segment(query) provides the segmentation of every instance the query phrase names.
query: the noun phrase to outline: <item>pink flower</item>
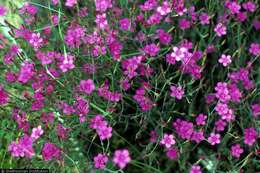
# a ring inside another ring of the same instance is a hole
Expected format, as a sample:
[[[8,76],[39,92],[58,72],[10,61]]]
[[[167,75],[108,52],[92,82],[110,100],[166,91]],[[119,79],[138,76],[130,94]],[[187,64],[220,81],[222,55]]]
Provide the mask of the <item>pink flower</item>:
[[[174,160],[177,159],[179,154],[178,155],[178,150],[175,148],[170,148],[168,149],[167,150],[166,155],[170,160]]]
[[[226,35],[226,26],[221,23],[218,23],[214,29],[215,33],[216,31],[217,36],[222,37],[220,36]]]
[[[29,41],[30,44],[36,49],[37,49],[43,44],[43,40],[40,36],[40,33],[33,33],[32,32],[31,37]]]
[[[165,145],[166,148],[170,148],[171,146],[175,144],[174,136],[171,134],[164,134],[163,138],[161,139],[160,144]]]
[[[60,159],[61,155],[61,151],[56,145],[49,142],[48,142],[46,143],[45,143],[42,149],[42,156],[45,161],[48,161],[52,159],[53,158]]]
[[[162,6],[157,7],[156,11],[161,15],[164,16],[168,14],[172,11],[171,8],[171,6],[168,1],[163,1],[163,2]]]
[[[85,35],[85,28],[84,28],[78,24],[76,23],[72,23],[69,27],[66,32],[66,34],[64,38],[64,40],[66,44],[67,45],[71,48],[79,48],[79,46],[80,46]]]
[[[220,102],[216,105],[215,109],[219,115],[223,115],[227,114],[229,109],[227,104],[224,104]]]
[[[225,127],[227,123],[224,121],[220,119],[221,120],[216,121],[215,123],[215,127],[218,132],[224,131]]]
[[[129,30],[130,28],[131,23],[129,19],[127,18],[123,18],[125,19],[121,19],[119,22],[120,28],[123,30]]]
[[[256,118],[260,116],[260,105],[258,104],[253,104],[251,107],[253,116]]]
[[[242,94],[236,84],[229,84],[228,86],[229,94],[231,97],[231,101],[239,103],[241,100]]]
[[[170,35],[167,31],[166,33],[163,29],[159,29],[155,32],[158,34],[159,39],[162,44],[166,44],[166,45],[170,43],[172,39],[171,34]]]
[[[9,99],[9,95],[4,89],[2,85],[0,85],[0,105],[4,105],[8,103]]]
[[[207,118],[207,116],[203,114],[199,114],[196,118],[196,124],[199,125],[205,125],[206,124],[205,121]]]
[[[74,56],[72,55],[66,54],[68,55],[62,56],[62,60],[60,64],[59,63],[59,67],[63,73],[67,72],[67,71],[75,68],[74,61]]]
[[[201,131],[196,132],[198,131],[194,131],[192,135],[191,140],[195,141],[197,143],[202,142],[200,141],[204,140],[205,136],[204,138],[204,133],[201,129]]]
[[[170,88],[171,92],[170,96],[173,97],[178,98],[176,99],[181,100],[184,94],[184,91],[181,86],[175,87],[177,86],[171,86]]]
[[[243,3],[242,6],[244,9],[250,12],[254,12],[256,9],[256,4],[254,2],[250,1]]]
[[[184,47],[179,47],[181,48],[175,47],[173,47],[173,52],[171,53],[171,57],[174,57],[176,61],[180,61],[184,59],[186,56],[188,52],[188,49]]]
[[[231,57],[232,56],[228,55],[222,54],[220,59],[217,61],[220,63],[225,67],[226,67],[232,62]]]
[[[232,14],[236,14],[239,13],[239,12],[241,8],[241,7],[237,2],[233,1],[234,2],[229,2],[227,6],[231,12]]]
[[[190,170],[189,173],[202,173],[201,168],[199,165],[193,165]]]
[[[126,149],[119,149],[121,150],[116,150],[114,154],[113,160],[114,164],[119,166],[119,168],[123,169],[131,160],[129,153],[130,152]]]
[[[23,157],[32,158],[35,154],[33,147],[33,139],[27,135],[24,135],[24,136],[20,138],[18,142],[14,141],[10,144],[9,143],[8,150],[9,151],[10,151],[13,157]]]
[[[179,25],[180,29],[184,30],[190,28],[190,24],[191,25],[189,20],[185,19],[180,19],[179,21]]]
[[[244,152],[243,148],[240,148],[242,147],[238,144],[236,144],[232,146],[231,149],[231,155],[234,157],[239,158],[242,153]]]
[[[244,129],[244,143],[250,146],[252,146],[255,142],[258,137],[257,130],[256,132],[255,128],[252,127]]]
[[[17,77],[16,74],[10,71],[7,71],[5,74],[5,80],[10,83],[11,83],[15,82]]]
[[[105,127],[99,128],[97,129],[97,133],[102,141],[106,139],[110,139],[112,136],[112,127],[108,126],[103,126]]]
[[[251,54],[256,56],[260,54],[260,44],[256,43],[252,43],[250,46],[249,51]]]
[[[107,125],[107,123],[102,115],[99,114],[94,117],[90,119],[90,128],[94,129],[98,130],[96,129],[101,129],[106,127]]]
[[[95,90],[95,85],[92,79],[87,79],[89,80],[81,80],[80,83],[80,91],[81,91],[89,95]]]
[[[100,154],[100,153],[94,157],[94,162],[95,168],[100,169],[104,169],[106,166],[107,161],[108,163],[108,158],[106,154]]]
[[[67,139],[69,131],[70,131],[70,129],[63,127],[62,124],[58,123],[56,130],[56,133],[59,138],[65,140],[63,139]]]
[[[27,83],[33,76],[35,74],[34,69],[34,64],[33,64],[26,60],[27,61],[25,61],[22,63],[18,78],[18,81],[23,84]]]
[[[152,44],[146,45],[144,48],[144,52],[149,55],[152,56],[156,56],[158,53],[160,49],[160,47],[153,43]]]
[[[105,12],[107,9],[112,7],[112,1],[110,0],[95,0],[96,10],[97,11],[101,12]]]
[[[220,134],[211,133],[210,136],[209,138],[208,136],[208,142],[212,145],[219,144],[220,142]]]
[[[174,123],[173,121],[173,126],[177,134],[183,139],[189,139],[187,140],[191,139],[192,135],[194,131],[193,127],[193,123],[191,123],[191,122],[179,119],[177,119]]]
[[[4,6],[0,5],[0,16],[4,16],[5,15],[7,10],[6,9]]]
[[[218,99],[223,102],[226,103],[231,99],[231,97],[229,93],[228,84],[224,82],[218,82],[216,87],[215,88],[216,92],[217,90],[216,94],[215,94]]]
[[[200,22],[203,26],[204,25],[211,23],[209,22],[210,18],[208,14],[207,13],[203,13],[199,16]]]
[[[66,0],[65,6],[70,7],[72,7],[77,4],[77,0]]]
[[[55,5],[57,5],[59,2],[59,0],[52,0],[52,4]]]
[[[95,21],[97,25],[97,27],[101,29],[102,30],[106,29],[108,26],[108,22],[106,18],[106,13],[102,13],[104,14],[97,14],[96,17]]]
[[[43,133],[44,132],[41,127],[41,126],[36,127],[38,128],[33,128],[32,131],[31,137],[34,141],[38,139]]]

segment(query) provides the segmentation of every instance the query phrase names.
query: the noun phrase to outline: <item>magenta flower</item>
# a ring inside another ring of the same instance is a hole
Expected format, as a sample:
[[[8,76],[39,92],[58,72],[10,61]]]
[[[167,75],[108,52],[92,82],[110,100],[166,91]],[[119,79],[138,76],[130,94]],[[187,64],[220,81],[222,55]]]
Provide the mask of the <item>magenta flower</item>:
[[[108,158],[106,154],[100,154],[100,153],[94,157],[94,164],[95,168],[100,169],[104,169],[105,168],[108,161]]]
[[[102,141],[106,139],[110,139],[112,136],[112,127],[108,126],[103,126],[105,127],[99,128],[97,129],[97,133]]]
[[[236,144],[232,146],[231,149],[231,155],[236,158],[239,158],[242,153],[244,152],[243,148],[240,148],[242,147],[238,144]]]
[[[177,119],[174,123],[173,121],[173,126],[176,131],[177,134],[183,139],[189,139],[187,140],[191,139],[192,135],[194,131],[193,127],[193,123],[192,123],[188,121],[180,120],[182,119]]]
[[[218,82],[216,87],[215,88],[216,92],[217,90],[216,94],[215,94],[218,99],[224,103],[227,103],[231,98],[230,94],[229,93],[228,84],[224,82]]]
[[[0,85],[0,105],[4,105],[8,103],[9,99],[9,95],[4,89],[2,85]]]
[[[99,114],[94,117],[90,119],[90,125],[89,127],[93,129],[101,129],[107,126],[107,123],[102,115]]]
[[[34,69],[34,64],[33,64],[26,60],[27,61],[25,61],[22,63],[18,78],[18,81],[23,84],[27,83],[33,76],[35,74]]]
[[[210,20],[209,22],[210,18],[208,14],[207,13],[203,13],[199,16],[200,22],[202,25],[205,25],[210,23]]]
[[[62,56],[61,60],[62,60],[60,64],[59,63],[59,67],[63,73],[68,72],[66,71],[71,70],[75,68],[74,61],[74,56],[72,55],[66,54],[68,55]]]
[[[120,28],[123,30],[129,30],[131,25],[131,23],[129,19],[127,18],[123,18],[125,19],[121,19],[119,22]]]
[[[7,11],[5,7],[1,5],[0,6],[0,16],[4,16],[5,15]]]
[[[256,43],[252,43],[250,46],[249,51],[251,54],[256,56],[260,54],[260,44]]]
[[[96,11],[101,12],[106,12],[107,9],[112,7],[112,1],[110,0],[95,0],[96,10]]]
[[[131,160],[129,152],[127,149],[119,149],[121,150],[116,150],[114,153],[113,161],[115,165],[116,165],[121,169],[125,168],[126,166]]]
[[[80,83],[80,91],[86,93],[84,94],[90,95],[95,89],[95,85],[92,79],[87,79],[89,80],[81,80]]]
[[[184,94],[184,91],[181,86],[175,87],[177,86],[171,86],[170,88],[171,92],[170,96],[173,97],[178,98],[176,99],[181,100]]]
[[[108,26],[108,22],[106,18],[106,13],[102,13],[104,14],[97,14],[96,17],[95,21],[97,25],[97,27],[101,29],[102,30],[106,29]]]
[[[71,48],[79,48],[79,46],[80,46],[85,35],[85,28],[84,28],[78,24],[76,23],[72,23],[69,27],[66,32],[66,34],[64,38],[64,40],[66,44],[67,45]]]
[[[179,25],[180,29],[184,30],[190,28],[191,24],[189,20],[185,19],[180,19],[179,21]]]
[[[41,45],[42,47],[43,41],[43,40],[40,35],[40,33],[33,33],[32,32],[31,37],[29,41],[30,44],[36,49],[38,49]]]
[[[250,146],[252,146],[255,142],[258,137],[257,130],[256,132],[255,128],[252,127],[244,129],[244,143]]]
[[[171,148],[167,149],[166,156],[171,160],[176,160],[178,157],[179,156],[178,151],[177,149],[173,147],[174,148]]]
[[[215,123],[215,127],[218,132],[224,131],[225,127],[227,124],[226,122],[220,119],[221,120],[216,121]]]
[[[18,142],[14,141],[10,144],[9,143],[8,150],[9,151],[10,151],[13,157],[23,157],[32,158],[35,154],[33,147],[33,139],[27,135],[24,135],[24,136],[20,138]]]
[[[251,107],[253,116],[256,118],[260,116],[260,105],[258,104],[253,104]]]
[[[5,74],[5,80],[10,83],[11,83],[15,82],[17,77],[16,74],[10,71],[7,71]]]
[[[171,42],[172,38],[170,34],[166,32],[162,29],[158,29],[156,32],[158,35],[160,42],[160,43],[168,45],[166,44],[169,44]]]
[[[56,133],[59,138],[64,140],[67,139],[69,131],[70,131],[70,129],[63,127],[62,124],[58,123],[56,130]]]
[[[196,132],[198,131],[194,131],[192,135],[191,140],[196,141],[194,142],[198,143],[205,139],[204,134],[204,133],[201,129],[201,131]]]
[[[215,33],[216,31],[217,36],[222,37],[220,36],[226,35],[226,30],[227,30],[225,25],[221,24],[223,23],[218,23],[214,29]]]
[[[156,56],[158,53],[160,49],[160,47],[153,43],[152,44],[146,45],[143,50],[144,50],[145,53],[151,56]]]
[[[234,2],[229,2],[227,5],[227,6],[231,12],[232,14],[236,14],[239,13],[239,12],[241,8],[241,7],[237,2],[233,1]]]
[[[166,148],[170,148],[171,146],[175,144],[174,136],[171,134],[164,134],[163,138],[161,139],[160,144],[165,145]]]
[[[210,136],[209,138],[208,136],[208,142],[212,145],[219,144],[220,142],[220,134],[211,133]]]
[[[199,114],[196,118],[196,124],[199,125],[205,125],[206,124],[205,121],[207,118],[207,116],[203,114]]]
[[[61,155],[61,152],[60,147],[59,149],[56,145],[49,142],[48,142],[46,143],[45,143],[42,149],[42,156],[45,161],[48,161],[54,158],[59,159],[60,159]]]
[[[172,9],[171,11],[171,6],[168,1],[163,1],[162,6],[157,7],[156,11],[161,15],[164,16],[170,13],[171,13]]]
[[[256,4],[254,2],[250,1],[243,3],[242,6],[244,9],[250,12],[254,12],[256,9]]]
[[[199,165],[193,165],[190,170],[189,173],[202,173],[201,168]]]
[[[219,64],[220,63],[225,67],[226,67],[232,62],[231,57],[232,56],[228,55],[223,54],[222,53],[221,58],[218,59]]]

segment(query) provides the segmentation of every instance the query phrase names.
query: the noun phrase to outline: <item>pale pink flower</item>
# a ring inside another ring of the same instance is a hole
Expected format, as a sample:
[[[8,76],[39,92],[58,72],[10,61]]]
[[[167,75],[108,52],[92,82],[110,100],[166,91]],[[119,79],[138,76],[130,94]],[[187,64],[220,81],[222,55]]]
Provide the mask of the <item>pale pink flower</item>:
[[[127,149],[122,149],[120,150],[116,150],[114,154],[113,161],[115,165],[119,166],[119,168],[123,169],[131,160],[129,152]]]
[[[41,126],[36,127],[38,128],[33,128],[32,131],[31,137],[33,140],[37,140],[43,133],[44,132]]]
[[[217,61],[220,63],[225,67],[226,67],[232,62],[231,57],[232,56],[228,55],[222,54],[220,59]]]
[[[174,136],[171,134],[164,134],[163,138],[161,139],[160,144],[165,145],[166,148],[170,148],[171,146],[175,144]]]
[[[208,142],[212,145],[219,144],[220,142],[220,134],[211,133],[209,139],[208,137]]]

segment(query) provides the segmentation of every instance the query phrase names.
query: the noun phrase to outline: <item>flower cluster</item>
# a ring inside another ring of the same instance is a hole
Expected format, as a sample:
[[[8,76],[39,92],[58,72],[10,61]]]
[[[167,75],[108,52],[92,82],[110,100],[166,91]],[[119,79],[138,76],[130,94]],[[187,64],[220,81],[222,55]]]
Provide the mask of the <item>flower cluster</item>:
[[[103,140],[108,139],[112,137],[112,127],[109,126],[108,123],[107,123],[102,115],[97,115],[91,119],[90,122],[90,128],[95,129],[97,133],[101,140]]]

